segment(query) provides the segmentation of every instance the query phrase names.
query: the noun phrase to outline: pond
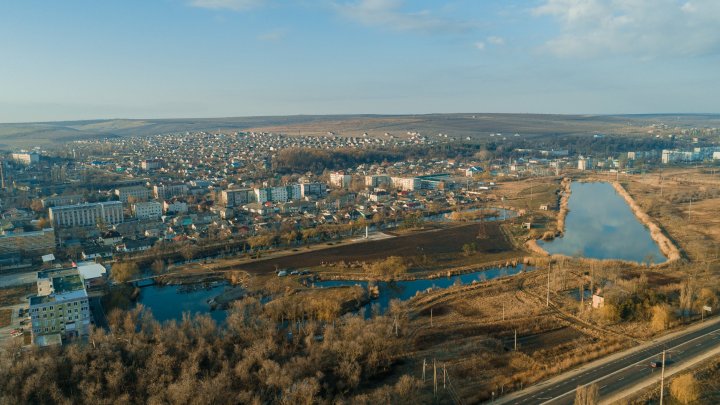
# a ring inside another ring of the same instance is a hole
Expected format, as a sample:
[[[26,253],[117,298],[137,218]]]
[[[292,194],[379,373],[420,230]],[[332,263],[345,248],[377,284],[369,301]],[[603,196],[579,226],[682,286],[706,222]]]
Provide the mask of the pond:
[[[137,302],[142,305],[151,310],[154,318],[161,322],[171,320],[181,321],[183,313],[187,312],[192,315],[208,313],[217,323],[223,323],[228,313],[224,310],[212,310],[208,301],[222,293],[226,287],[223,283],[206,288],[189,288],[189,286],[169,285],[154,285],[140,288],[141,293]],[[197,285],[190,285],[193,287],[200,287]]]
[[[137,303],[143,305],[152,312],[155,319],[161,322],[172,320],[180,321],[186,312],[192,315],[207,313],[219,324],[223,323],[227,316],[227,311],[222,309],[212,310],[208,301],[222,293],[229,286],[221,284],[207,288],[197,288],[188,290],[188,286],[166,285],[154,285],[141,288],[141,293]],[[518,265],[513,267],[492,268],[471,273],[442,278],[392,282],[379,282],[380,298],[371,302],[378,305],[380,312],[384,312],[392,299],[408,300],[418,293],[431,289],[444,289],[457,284],[466,285],[476,281],[480,282],[513,275],[534,269],[523,265]],[[360,285],[364,287],[368,287],[368,281],[355,281],[344,280],[340,281],[322,281],[314,283],[316,288],[327,288]],[[367,305],[363,309],[365,317],[371,316],[371,305]]]
[[[563,236],[548,242],[540,241],[540,246],[551,254],[557,254],[598,259],[616,259],[640,262],[662,263],[666,260],[655,241],[651,238],[649,230],[639,221],[625,201],[609,183],[584,183],[572,182],[571,193],[568,203],[569,211],[565,221],[565,231]]]
[[[395,299],[406,300],[413,298],[418,293],[431,289],[444,289],[456,285],[465,285],[473,283],[475,281],[480,282],[518,274],[525,270],[530,272],[533,268],[520,264],[513,267],[492,268],[480,271],[447,277],[431,279],[425,279],[390,282],[377,282],[379,289],[380,295],[377,300],[372,301],[372,305],[377,304],[381,313],[387,309],[391,300]],[[359,285],[367,288],[369,281],[333,280],[323,281],[317,282],[313,285],[318,288],[326,288]],[[366,317],[369,313],[369,305],[366,309]]]

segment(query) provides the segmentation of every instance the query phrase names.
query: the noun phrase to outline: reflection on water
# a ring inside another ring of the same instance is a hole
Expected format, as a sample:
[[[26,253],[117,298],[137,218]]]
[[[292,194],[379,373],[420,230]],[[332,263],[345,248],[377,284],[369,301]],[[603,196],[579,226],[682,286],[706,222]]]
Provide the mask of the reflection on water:
[[[211,311],[211,306],[206,302],[224,292],[225,285],[221,285],[206,289],[202,288],[192,291],[183,292],[183,286],[174,286],[154,285],[141,288],[141,293],[138,303],[151,310],[155,319],[162,322],[170,320],[181,320],[183,313],[187,312],[193,315],[200,313],[209,313],[212,319],[219,323],[223,323],[227,315],[225,310],[217,310]]]
[[[631,261],[660,263],[666,260],[656,243],[652,239],[647,228],[639,222],[628,205],[609,183],[580,183],[574,182],[571,186],[571,193],[569,201],[569,212],[566,219],[564,236],[549,242],[540,241],[540,245],[551,254],[560,254],[600,259],[618,259]]]
[[[382,313],[388,308],[390,301],[394,299],[405,300],[412,298],[419,292],[425,291],[429,289],[442,289],[450,287],[457,284],[461,285],[470,284],[474,281],[479,282],[517,274],[524,270],[532,271],[532,268],[521,265],[513,267],[492,268],[486,270],[443,278],[389,282],[377,282],[380,292],[380,297],[372,303],[377,305]],[[315,282],[315,287],[334,287],[360,285],[364,287],[368,285],[368,281],[334,280]]]

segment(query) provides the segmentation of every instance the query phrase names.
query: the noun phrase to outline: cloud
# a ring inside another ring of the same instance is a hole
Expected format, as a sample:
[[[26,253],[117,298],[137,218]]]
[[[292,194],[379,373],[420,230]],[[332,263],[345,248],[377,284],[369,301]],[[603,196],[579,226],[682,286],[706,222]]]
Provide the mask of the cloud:
[[[437,15],[437,13],[429,10],[408,11],[403,0],[358,0],[348,3],[335,4],[336,10],[345,17],[368,26],[377,26],[398,31],[412,31],[428,33],[446,32],[447,33],[468,31],[473,28],[474,24],[464,21],[459,21]]]
[[[491,36],[487,38],[487,42],[493,45],[500,46],[504,45],[505,44],[505,40],[503,38],[495,36]]]
[[[479,50],[484,50],[486,46],[484,42],[480,41],[474,43],[474,47]]]
[[[287,32],[287,30],[283,29],[277,29],[272,31],[271,31],[258,35],[258,39],[263,41],[274,42],[282,40],[286,36]]]
[[[676,0],[544,0],[542,4],[531,11],[536,16],[552,17],[560,24],[561,33],[544,44],[543,49],[559,56],[584,56],[589,57],[612,54],[631,55],[640,58],[656,58],[666,56],[694,56],[720,53],[720,24],[716,24],[720,17],[720,0],[694,0],[690,2],[680,2]]]
[[[189,4],[194,7],[210,9],[227,9],[237,11],[243,11],[261,6],[266,3],[266,0],[191,0]]]

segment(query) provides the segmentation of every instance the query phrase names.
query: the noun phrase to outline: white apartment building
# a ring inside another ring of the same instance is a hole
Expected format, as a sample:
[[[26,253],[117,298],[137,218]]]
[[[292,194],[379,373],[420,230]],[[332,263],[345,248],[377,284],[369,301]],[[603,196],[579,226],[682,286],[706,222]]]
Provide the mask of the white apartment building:
[[[420,187],[420,180],[416,178],[412,177],[408,178],[409,177],[391,177],[391,183],[393,187],[405,191],[414,191]]]
[[[144,187],[123,187],[115,190],[115,194],[119,197],[119,200],[123,203],[128,203],[128,199],[131,197],[137,201],[146,201],[151,198],[152,194],[152,190],[148,189]]]
[[[56,228],[69,227],[93,226],[97,225],[99,219],[106,224],[118,224],[124,222],[124,215],[121,201],[108,201],[110,202],[90,203],[52,207],[49,210],[49,218]]]
[[[184,196],[188,194],[189,189],[187,185],[183,184],[175,184],[173,185],[157,185],[153,187],[153,194],[155,198],[160,199],[170,199],[174,197]]]
[[[140,202],[133,204],[132,208],[134,214],[136,218],[141,219],[159,219],[162,215],[163,210],[163,206],[160,202],[151,201],[149,202]]]
[[[329,183],[332,187],[345,188],[349,188],[351,184],[352,176],[339,172],[332,172],[329,177]]]
[[[163,212],[169,212],[178,214],[179,213],[188,213],[188,207],[187,203],[178,201],[163,201]]]
[[[377,187],[377,186],[382,184],[386,184],[390,185],[391,184],[391,180],[389,176],[385,175],[368,175],[370,176],[365,176],[365,185],[368,187]]]
[[[12,159],[17,162],[21,163],[25,165],[30,165],[39,162],[40,156],[37,152],[28,152],[23,151],[17,152],[11,154]]]

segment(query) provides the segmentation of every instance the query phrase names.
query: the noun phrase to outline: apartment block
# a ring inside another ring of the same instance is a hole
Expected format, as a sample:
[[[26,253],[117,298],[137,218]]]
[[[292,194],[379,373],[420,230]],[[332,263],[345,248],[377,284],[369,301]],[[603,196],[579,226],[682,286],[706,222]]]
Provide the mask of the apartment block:
[[[96,226],[100,220],[107,224],[118,224],[124,222],[124,215],[121,201],[108,201],[110,202],[90,203],[52,207],[49,210],[49,217],[52,223],[59,228],[68,227]]]
[[[38,294],[30,297],[29,313],[31,317],[33,341],[37,344],[42,345],[54,341],[61,341],[66,338],[77,338],[88,334],[91,317],[85,284],[77,268],[68,269],[54,269],[38,272],[37,284]]]

